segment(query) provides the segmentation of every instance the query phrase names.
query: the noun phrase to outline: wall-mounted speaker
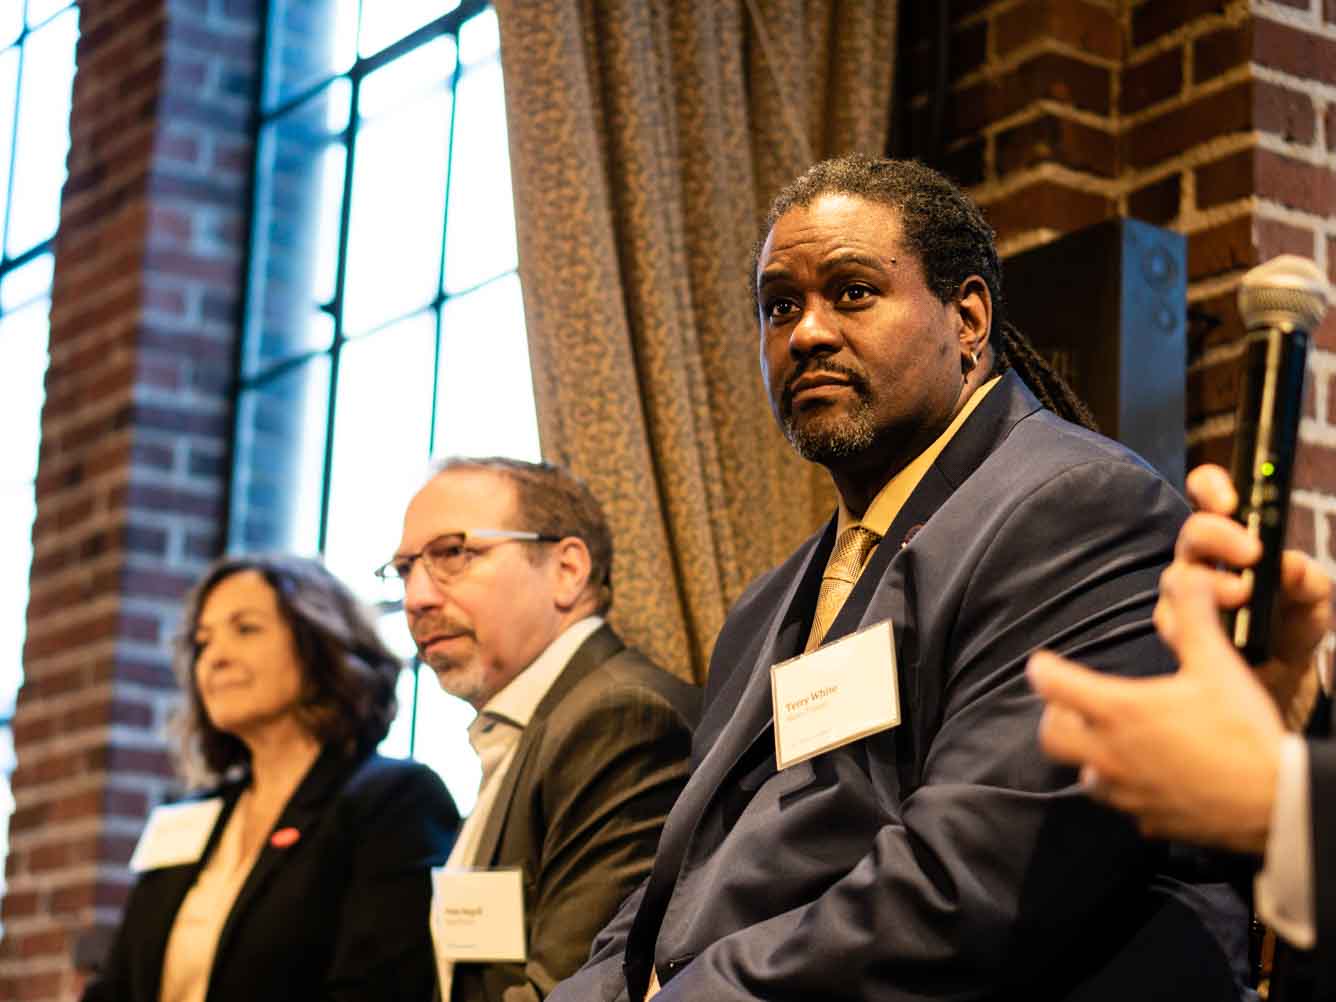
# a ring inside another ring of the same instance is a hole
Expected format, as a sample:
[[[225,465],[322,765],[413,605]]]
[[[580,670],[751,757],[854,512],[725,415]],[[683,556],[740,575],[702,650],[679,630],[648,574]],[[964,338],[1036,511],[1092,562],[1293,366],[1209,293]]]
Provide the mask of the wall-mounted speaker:
[[[1011,319],[1090,406],[1103,433],[1126,444],[1155,466],[1170,482],[1181,488],[1185,476],[1186,242],[1182,235],[1136,220],[1120,219],[1097,224],[1011,257],[1004,262],[1004,293]]]

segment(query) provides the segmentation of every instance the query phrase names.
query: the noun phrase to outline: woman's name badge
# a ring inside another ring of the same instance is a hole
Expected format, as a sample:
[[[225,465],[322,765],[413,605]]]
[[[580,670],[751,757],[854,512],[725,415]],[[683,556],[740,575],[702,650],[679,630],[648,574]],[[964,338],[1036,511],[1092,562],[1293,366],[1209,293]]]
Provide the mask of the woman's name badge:
[[[439,866],[432,870],[433,895],[430,916],[430,928],[438,959],[456,962],[524,962],[526,958],[522,878],[520,869],[476,870],[454,870]]]
[[[892,625],[887,619],[836,642],[772,667],[771,676],[777,767],[781,769],[901,723]]]
[[[201,858],[223,807],[222,797],[213,797],[208,799],[156,807],[151,813],[129,863],[131,870],[137,872],[193,863]]]

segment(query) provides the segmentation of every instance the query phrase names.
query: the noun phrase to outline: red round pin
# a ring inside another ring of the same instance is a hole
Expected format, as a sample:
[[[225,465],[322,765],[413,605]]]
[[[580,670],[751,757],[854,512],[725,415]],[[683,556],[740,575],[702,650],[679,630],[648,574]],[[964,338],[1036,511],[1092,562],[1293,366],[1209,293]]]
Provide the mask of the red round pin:
[[[275,831],[271,836],[270,841],[271,846],[281,849],[290,847],[300,839],[300,833],[295,827],[285,827]]]

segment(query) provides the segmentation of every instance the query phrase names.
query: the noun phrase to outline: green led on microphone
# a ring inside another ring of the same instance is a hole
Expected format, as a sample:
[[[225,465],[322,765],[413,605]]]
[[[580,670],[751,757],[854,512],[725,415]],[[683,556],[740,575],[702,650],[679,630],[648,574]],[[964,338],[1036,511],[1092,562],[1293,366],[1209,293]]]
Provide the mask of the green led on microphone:
[[[1275,464],[1269,461],[1266,461],[1261,464],[1260,471],[1263,476],[1270,477],[1274,475],[1275,471]]]

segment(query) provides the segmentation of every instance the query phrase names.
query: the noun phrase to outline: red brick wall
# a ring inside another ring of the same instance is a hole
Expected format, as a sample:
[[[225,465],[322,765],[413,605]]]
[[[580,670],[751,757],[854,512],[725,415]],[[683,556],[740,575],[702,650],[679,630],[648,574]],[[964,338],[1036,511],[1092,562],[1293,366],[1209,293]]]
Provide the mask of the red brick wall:
[[[1292,251],[1315,259],[1336,282],[1336,78],[1336,5],[1329,0],[957,0],[952,9],[950,93],[945,105],[941,161],[983,204],[1007,254],[1121,213],[1184,232],[1189,248],[1188,462],[1229,462],[1241,329],[1234,302],[1239,279],[1249,267],[1276,254]],[[1334,310],[1320,333],[1310,367],[1308,411],[1298,471],[1291,539],[1336,566],[1336,315]],[[910,5],[901,49],[908,54],[909,127],[916,139],[928,134],[931,27],[921,5]]]
[[[1253,103],[1256,144],[1250,157],[1255,196],[1254,242],[1259,260],[1286,251],[1313,257],[1336,282],[1336,75],[1336,5],[1329,0],[1258,3],[1250,34],[1255,90]],[[1302,430],[1303,444],[1296,473],[1298,523],[1292,525],[1292,537],[1314,550],[1331,566],[1336,557],[1336,403],[1331,382],[1336,375],[1336,311],[1331,311],[1319,332],[1316,351],[1310,361],[1308,415]]]
[[[80,938],[115,924],[130,881],[124,867],[147,811],[174,783],[161,732],[174,692],[166,651],[184,588],[220,545],[230,422],[229,392],[242,272],[259,16],[255,0],[159,0],[137,3],[83,0],[71,127],[70,167],[56,249],[49,370],[39,469],[25,675],[14,725],[18,759],[0,955],[0,999],[52,1000],[78,997],[70,953]]]

